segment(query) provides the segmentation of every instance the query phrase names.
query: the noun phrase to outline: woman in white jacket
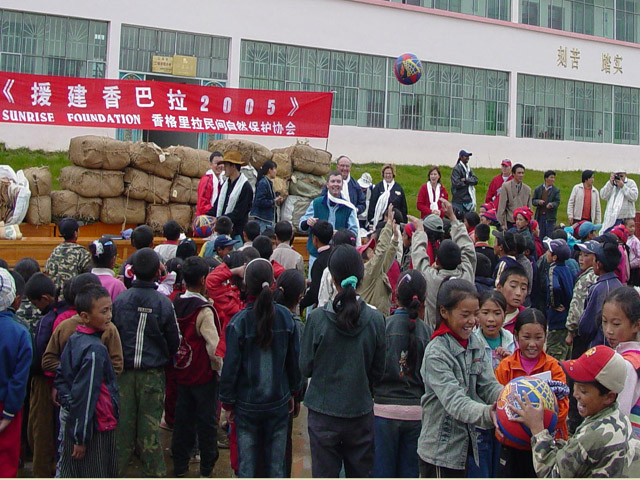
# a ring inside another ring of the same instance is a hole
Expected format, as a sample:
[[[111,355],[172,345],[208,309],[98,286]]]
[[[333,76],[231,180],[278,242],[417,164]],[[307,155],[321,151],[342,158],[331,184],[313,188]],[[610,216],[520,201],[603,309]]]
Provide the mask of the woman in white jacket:
[[[601,209],[599,191],[593,187],[594,179],[594,172],[591,170],[585,170],[582,174],[582,183],[575,185],[572,190],[568,203],[567,210],[568,219],[570,224],[584,220],[588,220],[595,224],[600,224],[601,220]],[[590,192],[591,200],[589,218],[584,218],[583,213],[584,202],[585,196],[585,192]]]

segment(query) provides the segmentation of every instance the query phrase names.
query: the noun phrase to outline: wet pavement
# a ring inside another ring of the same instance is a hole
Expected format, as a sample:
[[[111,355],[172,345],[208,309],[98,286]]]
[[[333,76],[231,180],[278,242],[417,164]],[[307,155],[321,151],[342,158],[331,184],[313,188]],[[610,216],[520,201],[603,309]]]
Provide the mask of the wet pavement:
[[[311,463],[307,425],[307,410],[302,404],[299,416],[294,420],[292,437],[293,451],[292,477],[303,478],[311,478]],[[212,477],[217,478],[229,478],[234,475],[230,465],[228,449],[219,449],[220,455],[213,472]],[[173,463],[170,454],[171,432],[160,428],[160,435],[169,477],[173,476]],[[135,456],[126,473],[126,477],[142,477],[142,472],[139,460]],[[186,477],[192,478],[200,476],[198,463],[192,461]],[[32,477],[31,463],[29,461],[18,473],[18,477]]]

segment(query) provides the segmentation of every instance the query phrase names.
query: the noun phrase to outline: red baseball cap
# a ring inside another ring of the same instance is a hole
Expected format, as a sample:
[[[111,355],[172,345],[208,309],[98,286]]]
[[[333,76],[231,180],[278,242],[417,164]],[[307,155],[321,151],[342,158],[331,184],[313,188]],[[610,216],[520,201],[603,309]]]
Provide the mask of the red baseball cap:
[[[597,381],[606,388],[616,393],[620,393],[624,388],[626,380],[627,374],[626,362],[622,356],[609,347],[601,345],[589,349],[581,356],[577,360],[562,361],[560,363],[567,376],[576,382],[583,383],[591,383]]]
[[[501,163],[501,166],[512,166],[512,162],[508,159],[504,159]]]

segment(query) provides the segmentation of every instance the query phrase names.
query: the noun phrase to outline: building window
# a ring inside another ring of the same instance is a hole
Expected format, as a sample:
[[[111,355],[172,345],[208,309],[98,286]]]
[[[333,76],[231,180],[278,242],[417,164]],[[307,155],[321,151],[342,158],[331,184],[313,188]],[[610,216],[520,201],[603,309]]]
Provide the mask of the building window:
[[[512,0],[387,0],[396,3],[400,3],[410,5],[420,6],[442,10],[461,13],[488,18],[510,21],[511,17],[510,6]]]
[[[152,56],[166,56],[181,55],[197,57],[196,77],[204,79],[226,80],[228,72],[229,48],[230,40],[229,38],[150,28],[127,25],[122,25],[121,34],[120,63],[120,69],[124,71],[146,72],[151,74]]]
[[[639,104],[640,90],[632,88],[615,86],[529,75],[518,75],[517,94],[517,137],[579,141],[601,143],[639,144],[640,120]]]
[[[92,20],[15,11],[0,9],[0,70],[5,71],[45,75],[54,75],[97,78],[104,78],[105,74],[108,23]]]
[[[502,72],[423,62],[423,76],[413,87],[399,84],[393,73],[393,58],[242,40],[241,53],[240,88],[316,91],[330,91],[334,93],[331,122],[336,125],[452,132],[488,135],[507,135],[509,81],[507,72]]]
[[[527,24],[614,39],[636,43],[640,42],[640,3],[636,0],[520,0],[520,23]]]

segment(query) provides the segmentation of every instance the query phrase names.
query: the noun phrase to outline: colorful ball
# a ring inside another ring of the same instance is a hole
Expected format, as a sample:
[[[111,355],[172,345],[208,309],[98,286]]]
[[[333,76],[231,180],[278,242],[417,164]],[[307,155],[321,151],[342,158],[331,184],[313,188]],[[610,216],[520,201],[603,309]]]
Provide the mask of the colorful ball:
[[[215,223],[215,219],[213,217],[205,215],[200,215],[195,218],[193,224],[193,233],[194,237],[204,238],[208,237],[212,235]]]
[[[423,70],[422,64],[415,54],[405,53],[397,58],[394,64],[394,73],[399,82],[406,85],[415,84],[421,77]]]
[[[506,385],[498,397],[496,414],[499,428],[496,432],[498,439],[504,444],[519,449],[526,450],[530,449],[531,432],[525,425],[512,420],[518,416],[509,409],[508,405],[520,408],[521,397],[525,397],[530,404],[536,407],[542,404],[544,411],[544,425],[553,435],[558,421],[558,403],[555,395],[547,383],[538,377],[527,376],[514,379]]]

